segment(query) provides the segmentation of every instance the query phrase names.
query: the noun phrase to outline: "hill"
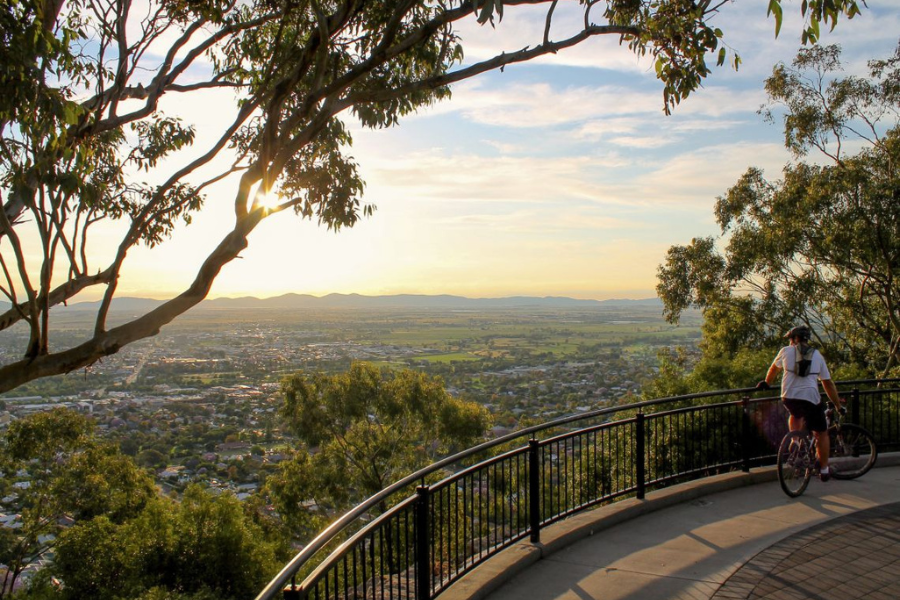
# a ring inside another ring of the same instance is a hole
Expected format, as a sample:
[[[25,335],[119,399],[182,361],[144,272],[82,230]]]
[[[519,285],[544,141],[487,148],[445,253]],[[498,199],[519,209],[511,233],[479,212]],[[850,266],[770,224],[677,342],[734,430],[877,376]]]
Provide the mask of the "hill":
[[[200,304],[192,311],[235,309],[274,309],[347,308],[362,309],[385,308],[454,309],[466,310],[508,308],[593,308],[662,307],[661,301],[656,298],[635,300],[625,299],[603,300],[586,300],[553,296],[541,297],[519,296],[495,298],[472,298],[450,295],[422,295],[410,294],[371,296],[356,294],[330,294],[322,297],[290,293],[274,297],[266,298],[247,297],[207,299]],[[163,301],[150,299],[124,297],[113,300],[112,311],[147,311],[159,306]],[[96,311],[100,302],[83,302],[56,309],[63,312],[76,311]]]

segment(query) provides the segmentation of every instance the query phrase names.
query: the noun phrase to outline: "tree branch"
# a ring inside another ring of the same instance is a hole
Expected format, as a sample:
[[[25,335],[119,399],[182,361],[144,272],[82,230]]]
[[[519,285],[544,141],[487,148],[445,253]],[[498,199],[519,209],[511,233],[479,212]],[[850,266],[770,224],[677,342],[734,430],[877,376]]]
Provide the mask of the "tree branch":
[[[48,302],[49,308],[66,302],[88,287],[95,285],[108,283],[112,273],[111,267],[104,271],[90,276],[81,276],[71,279],[54,289],[50,294]],[[24,318],[29,302],[23,302],[0,314],[0,331],[7,329]],[[43,304],[45,299],[43,295],[35,299],[38,304]]]
[[[63,351],[28,358],[0,367],[0,393],[10,390],[29,381],[44,377],[65,373],[88,366],[106,356],[114,354],[125,345],[158,334],[161,328],[203,300],[207,295],[221,268],[235,258],[247,245],[247,237],[265,216],[265,212],[261,209],[252,212],[237,222],[234,229],[224,238],[203,263],[190,287],[182,293],[139,318],[107,331],[96,331],[92,338],[78,346]],[[115,269],[109,276],[115,277]]]
[[[610,34],[627,35],[636,35],[640,32],[636,28],[628,26],[613,26],[592,26],[576,35],[559,42],[553,42],[532,48],[527,47],[512,53],[503,53],[493,58],[454,72],[425,79],[403,87],[375,92],[368,91],[349,94],[338,104],[344,109],[356,104],[370,102],[384,102],[422,90],[439,88],[471,78],[483,73],[501,68],[511,64],[529,61],[547,54],[554,54],[563,49],[574,46],[593,36]]]

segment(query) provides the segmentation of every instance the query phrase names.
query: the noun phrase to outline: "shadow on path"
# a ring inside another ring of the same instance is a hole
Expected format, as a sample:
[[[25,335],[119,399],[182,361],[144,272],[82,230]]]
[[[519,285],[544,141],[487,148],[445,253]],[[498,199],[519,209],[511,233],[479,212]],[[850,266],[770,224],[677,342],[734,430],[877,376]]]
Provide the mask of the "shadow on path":
[[[862,538],[873,538],[873,531],[884,532],[888,526],[898,530],[898,523],[863,518],[870,514],[885,517],[878,512],[857,512],[884,505],[894,507],[900,520],[900,504],[895,505],[900,489],[900,467],[877,468],[859,480],[813,484],[801,499],[788,499],[775,481],[703,496],[616,525],[585,538],[536,562],[487,596],[490,600],[680,600],[733,600],[738,598],[795,599],[815,595],[771,596],[771,585],[784,587],[795,580],[780,570],[751,567],[753,557],[789,559],[774,549],[783,539],[786,545],[820,531],[830,541],[839,542],[855,529]],[[886,565],[872,566],[862,554],[856,559],[859,574],[851,578],[885,576]],[[839,550],[827,545],[828,560],[823,559],[821,567],[847,579],[848,571],[839,565]],[[900,597],[892,588],[889,596],[859,595],[839,594],[822,598],[893,600]],[[900,534],[893,532],[886,539],[898,549],[890,568],[900,569]],[[806,588],[805,595],[832,591],[826,585]],[[806,550],[820,545],[817,537]],[[772,546],[773,554],[764,556],[763,552]],[[831,525],[850,529],[822,529]],[[792,570],[800,567],[790,562]]]

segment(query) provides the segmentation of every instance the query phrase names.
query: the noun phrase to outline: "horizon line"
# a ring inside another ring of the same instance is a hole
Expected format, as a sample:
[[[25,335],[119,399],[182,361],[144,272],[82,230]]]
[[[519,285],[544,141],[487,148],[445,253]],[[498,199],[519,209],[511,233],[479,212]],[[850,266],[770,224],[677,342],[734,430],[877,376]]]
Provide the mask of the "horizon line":
[[[207,296],[202,301],[219,300],[255,299],[266,300],[288,296],[302,296],[321,299],[333,296],[352,296],[368,298],[376,298],[406,296],[431,298],[446,297],[460,298],[472,300],[497,300],[518,298],[561,299],[602,302],[607,301],[628,301],[659,300],[658,296],[654,295],[640,296],[612,296],[604,298],[588,297],[582,297],[560,294],[530,294],[524,293],[487,296],[470,296],[462,294],[445,292],[439,293],[403,292],[374,294],[370,293],[350,292],[331,292],[323,294],[318,294],[306,292],[285,292],[267,296],[255,295],[250,293],[230,295]],[[138,299],[164,302],[176,296],[155,297],[148,295],[127,294],[113,299]],[[86,300],[83,302],[94,302],[98,300]]]
[[[414,293],[371,294],[336,292],[320,295],[297,292],[286,292],[270,296],[240,295],[227,295],[204,298],[195,305],[199,307],[206,303],[245,301],[253,301],[263,303],[292,298],[326,302],[330,300],[335,302],[359,300],[363,302],[371,300],[376,302],[394,299],[426,302],[430,300],[447,302],[460,301],[479,303],[501,303],[506,300],[514,303],[523,301],[573,303],[645,302],[661,302],[658,296],[635,296],[631,297],[621,296],[598,299],[559,295],[529,295],[525,294],[489,296],[469,296],[447,293],[436,294]],[[128,294],[113,298],[112,307],[117,305],[141,303],[160,305],[170,300],[172,296],[160,298],[149,295]],[[51,310],[79,307],[83,309],[102,301],[98,299],[71,300],[67,303],[52,308]],[[0,301],[0,305],[9,305],[9,301]]]

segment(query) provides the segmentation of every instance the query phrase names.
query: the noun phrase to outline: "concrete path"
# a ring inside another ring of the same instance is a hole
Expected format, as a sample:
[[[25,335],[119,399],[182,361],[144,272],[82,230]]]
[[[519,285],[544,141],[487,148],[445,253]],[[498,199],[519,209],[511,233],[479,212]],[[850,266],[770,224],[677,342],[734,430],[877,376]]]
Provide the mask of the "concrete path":
[[[686,600],[764,598],[771,600],[794,600],[800,598],[899,598],[900,581],[900,535],[896,528],[900,520],[900,503],[900,466],[883,466],[854,481],[812,482],[801,499],[789,499],[781,490],[770,467],[749,474],[735,473],[650,494],[643,501],[629,500],[569,519],[543,531],[539,546],[525,542],[504,551],[445,592],[441,600],[524,600]],[[847,587],[833,591],[856,577],[859,583],[874,577],[881,582],[860,595],[847,594]],[[796,587],[793,582],[810,580],[810,576],[791,576],[792,571],[807,571],[817,575],[807,587]],[[896,457],[879,457],[879,465],[896,464]],[[871,562],[871,551],[882,553],[879,564]],[[859,512],[882,506],[882,511]]]

